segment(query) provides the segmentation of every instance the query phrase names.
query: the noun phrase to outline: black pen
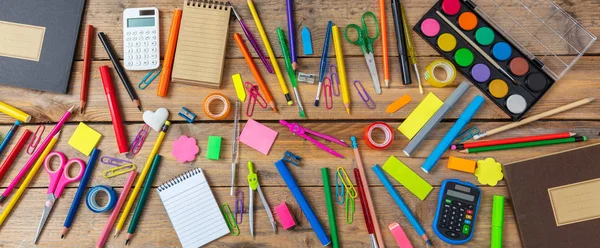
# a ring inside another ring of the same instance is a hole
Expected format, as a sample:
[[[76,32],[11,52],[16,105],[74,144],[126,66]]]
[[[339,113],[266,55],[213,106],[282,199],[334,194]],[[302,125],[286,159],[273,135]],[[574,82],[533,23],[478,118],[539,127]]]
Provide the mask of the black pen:
[[[121,65],[119,61],[116,57],[114,50],[111,46],[106,36],[103,32],[98,32],[98,36],[108,55],[117,73],[127,92],[130,98],[140,111],[142,111],[141,104],[139,98],[136,93],[131,86],[131,84]]]
[[[407,48],[405,38],[405,34],[403,22],[401,15],[401,11],[402,12],[399,0],[391,0],[394,24],[395,29],[398,52],[399,59],[400,63],[400,71],[402,75],[403,82],[404,86],[412,83],[410,72],[409,63],[407,53]]]

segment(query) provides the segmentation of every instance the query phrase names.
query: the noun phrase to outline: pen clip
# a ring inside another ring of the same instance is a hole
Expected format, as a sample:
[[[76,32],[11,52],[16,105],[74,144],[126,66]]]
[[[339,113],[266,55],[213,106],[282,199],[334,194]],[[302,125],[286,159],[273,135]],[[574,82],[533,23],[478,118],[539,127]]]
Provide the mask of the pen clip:
[[[326,109],[330,110],[332,109],[333,101],[332,83],[330,78],[328,77],[324,77],[323,82],[324,82],[323,91]]]
[[[340,183],[340,177],[338,173],[335,173],[335,179],[336,187],[335,185],[336,193],[336,202],[341,205],[344,204],[345,200],[345,195],[344,184]]]
[[[344,168],[340,166],[340,167],[337,168],[337,173],[340,178],[342,183],[344,186],[349,197],[353,198],[353,199],[357,197],[357,192],[355,188],[347,174]]]
[[[332,92],[334,96],[340,96],[340,85],[339,78],[337,72],[337,66],[333,64],[332,63],[329,67],[330,76]]]
[[[240,233],[240,231],[233,214],[231,211],[230,206],[227,204],[222,204],[222,212],[224,216],[231,234],[234,236],[238,236]]]
[[[144,124],[141,129],[138,133],[133,141],[130,146],[129,149],[128,153],[126,155],[127,158],[131,159],[137,154],[138,154],[149,132],[150,128],[147,124]]]
[[[244,195],[242,190],[238,190],[236,191],[235,202],[235,211],[234,209],[235,215],[235,219],[237,223],[237,224],[241,224],[243,220],[244,202]]]
[[[128,164],[129,164],[133,163],[129,161],[116,158],[107,156],[103,156],[102,158],[101,156],[100,162],[107,165],[116,166],[120,166]]]
[[[354,215],[355,209],[355,199],[350,197],[347,197],[346,200],[345,205],[346,223],[348,224],[352,224],[353,222]]]
[[[367,107],[367,108],[371,109],[375,109],[375,104],[373,100],[368,93],[362,84],[359,80],[355,80],[353,83],[353,84],[359,95]],[[360,85],[360,90],[359,88]]]
[[[38,146],[38,145],[45,130],[45,126],[42,124],[40,124],[37,128],[30,141],[26,151],[27,154],[32,155],[35,151]]]
[[[126,164],[112,168],[109,169],[102,172],[103,177],[108,178],[117,177],[115,176],[121,175],[127,173],[136,169],[136,167],[134,164],[130,163],[131,164]]]
[[[161,73],[162,69],[162,67],[159,67],[159,68],[152,70],[146,74],[144,78],[142,79],[138,85],[139,90],[143,90],[147,88],[155,79]],[[156,72],[156,74],[152,74]]]

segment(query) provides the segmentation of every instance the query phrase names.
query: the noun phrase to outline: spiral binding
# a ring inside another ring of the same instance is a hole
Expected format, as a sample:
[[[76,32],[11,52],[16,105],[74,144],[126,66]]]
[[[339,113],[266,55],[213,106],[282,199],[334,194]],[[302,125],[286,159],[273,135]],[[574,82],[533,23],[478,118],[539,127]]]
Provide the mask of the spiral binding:
[[[224,10],[228,10],[228,5],[224,2],[209,0],[186,0],[186,5],[212,9]]]
[[[195,175],[202,173],[202,171],[200,168],[196,168],[192,170],[191,170],[171,179],[157,188],[158,192],[161,192],[175,185],[180,183],[185,180]]]

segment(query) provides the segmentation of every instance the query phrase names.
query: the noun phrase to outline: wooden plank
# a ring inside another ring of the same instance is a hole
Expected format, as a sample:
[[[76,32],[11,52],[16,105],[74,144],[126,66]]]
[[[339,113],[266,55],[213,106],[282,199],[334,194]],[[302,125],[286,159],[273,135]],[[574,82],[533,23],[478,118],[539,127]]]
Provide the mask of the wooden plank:
[[[307,128],[349,141],[350,136],[357,136],[364,166],[367,170],[368,181],[373,185],[382,185],[370,168],[375,164],[383,165],[390,155],[396,156],[431,184],[439,186],[446,178],[456,178],[478,184],[477,178],[472,175],[447,169],[447,160],[449,155],[476,160],[491,157],[502,164],[576,147],[580,144],[568,144],[473,154],[463,154],[456,151],[447,152],[438,163],[435,169],[429,174],[423,172],[419,167],[453,123],[441,123],[429,137],[410,158],[405,156],[401,150],[409,142],[397,132],[393,143],[387,150],[377,151],[369,149],[364,143],[363,134],[364,130],[370,122],[358,122],[349,124],[342,122],[311,122],[301,124]],[[192,168],[199,167],[208,172],[208,178],[213,186],[229,187],[231,175],[231,143],[232,125],[220,123],[185,124],[177,123],[172,125],[159,152],[163,157],[162,166],[170,170],[161,170],[154,185],[158,185]],[[247,161],[253,161],[265,186],[286,186],[273,164],[283,156],[286,149],[304,158],[302,164],[291,169],[301,186],[322,186],[320,167],[327,167],[333,170],[340,165],[348,170],[356,166],[352,150],[329,142],[322,143],[341,153],[345,158],[339,159],[319,149],[310,142],[292,134],[283,125],[270,121],[266,125],[280,133],[268,157],[243,144],[239,147],[239,161],[237,166],[236,185],[240,187],[246,187]],[[570,131],[590,137],[589,143],[598,142],[598,122],[572,121],[552,122],[536,122],[522,128],[495,135],[493,139]],[[182,135],[186,135],[197,139],[200,152],[195,161],[183,164],[177,162],[171,154],[171,143]],[[91,124],[91,127],[105,135],[97,146],[102,150],[101,156],[124,157],[118,154],[111,124]],[[88,158],[66,144],[77,125],[70,124],[65,126],[55,150],[62,151],[69,157],[80,157],[86,162]],[[90,185],[102,184],[123,185],[127,176],[121,176],[110,179],[103,178],[100,173],[112,166],[97,163]],[[216,161],[206,159],[207,137],[210,135],[222,136],[221,159]],[[141,171],[158,133],[152,131],[138,155],[131,161],[138,166],[137,170]],[[7,187],[30,156],[22,153],[0,183],[0,187]],[[49,178],[42,168],[30,187],[47,187]],[[476,122],[469,125],[478,127],[482,130],[488,130],[504,123],[494,122]],[[129,141],[134,138],[141,126],[140,124],[126,125]],[[394,128],[400,124],[393,121],[390,125]],[[2,126],[0,132],[5,133],[8,127]],[[34,125],[26,128],[33,129]],[[69,186],[76,187],[77,183]],[[3,157],[9,152],[5,151]]]
[[[322,247],[288,189],[283,187],[261,187],[272,208],[285,200],[297,221],[297,226],[292,230],[285,230],[279,225],[279,235],[274,234],[260,200],[255,199],[255,240],[249,235],[248,206],[248,198],[245,198],[245,210],[239,236],[228,235],[208,245],[208,247],[249,247],[272,246],[299,247]],[[82,204],[74,223],[65,239],[60,239],[63,223],[76,189],[65,189],[62,198],[57,201],[38,243],[38,247],[74,246],[93,247],[104,227],[109,214],[94,214]],[[5,247],[31,246],[45,198],[45,189],[29,189],[24,195],[22,200],[1,228],[0,234],[11,239],[2,239]],[[156,192],[152,190],[131,245],[135,247],[176,247],[181,246]],[[423,247],[423,241],[416,233],[383,187],[373,187],[371,190],[386,246],[393,247],[397,246],[387,227],[392,222],[399,222],[415,247]],[[357,199],[353,224],[346,224],[343,205],[335,204],[338,233],[342,247],[369,247],[370,240],[366,231],[359,203]],[[431,226],[435,213],[439,188],[435,188],[423,202],[412,196],[405,188],[399,187],[397,189],[418,219],[436,247],[451,247],[437,238]],[[504,187],[486,187],[482,198],[473,240],[466,244],[470,247],[482,247],[489,246],[491,223],[492,194],[509,195]],[[329,227],[322,187],[302,187],[303,191],[325,229],[329,232]],[[506,247],[521,247],[511,203],[506,201],[503,243]],[[212,187],[218,202],[233,205],[233,199],[229,194],[229,188]],[[125,240],[125,231],[117,238],[109,237],[106,247],[123,247]],[[159,170],[159,175],[171,169],[163,165]],[[205,169],[209,176],[215,173]],[[248,196],[246,188],[244,195]],[[118,187],[117,192],[123,191]]]

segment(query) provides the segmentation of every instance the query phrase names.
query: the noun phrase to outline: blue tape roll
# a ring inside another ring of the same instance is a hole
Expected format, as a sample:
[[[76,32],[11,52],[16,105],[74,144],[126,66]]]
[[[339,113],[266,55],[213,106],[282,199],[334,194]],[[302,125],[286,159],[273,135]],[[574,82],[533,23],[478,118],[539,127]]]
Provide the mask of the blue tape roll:
[[[95,213],[105,212],[112,209],[116,205],[117,199],[117,194],[115,190],[111,187],[103,185],[97,185],[90,189],[86,197],[86,204],[89,210]],[[103,206],[99,206],[96,200],[97,194],[101,191],[105,192],[108,196],[108,200],[107,204]]]

